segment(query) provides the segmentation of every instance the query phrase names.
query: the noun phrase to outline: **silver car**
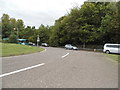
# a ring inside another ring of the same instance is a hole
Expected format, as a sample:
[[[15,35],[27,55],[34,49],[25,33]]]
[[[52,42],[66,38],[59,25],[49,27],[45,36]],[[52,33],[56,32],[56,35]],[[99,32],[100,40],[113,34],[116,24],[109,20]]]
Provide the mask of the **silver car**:
[[[42,43],[41,46],[48,47],[48,44],[46,43]]]
[[[74,46],[73,46],[70,44],[66,44],[65,47],[65,49],[76,50],[78,50],[78,48]]]

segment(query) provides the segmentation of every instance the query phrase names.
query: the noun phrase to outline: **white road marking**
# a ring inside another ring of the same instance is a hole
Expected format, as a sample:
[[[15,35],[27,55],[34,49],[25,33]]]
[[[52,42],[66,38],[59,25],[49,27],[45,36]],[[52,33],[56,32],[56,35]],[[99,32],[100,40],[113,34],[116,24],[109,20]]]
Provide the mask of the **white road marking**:
[[[41,63],[41,64],[36,65],[22,69],[11,72],[0,75],[0,78],[10,75],[24,71],[32,69],[40,66],[45,65],[45,63]]]
[[[48,49],[46,49],[40,52],[44,52]]]
[[[63,56],[61,57],[63,58],[69,55],[69,53],[68,53]]]

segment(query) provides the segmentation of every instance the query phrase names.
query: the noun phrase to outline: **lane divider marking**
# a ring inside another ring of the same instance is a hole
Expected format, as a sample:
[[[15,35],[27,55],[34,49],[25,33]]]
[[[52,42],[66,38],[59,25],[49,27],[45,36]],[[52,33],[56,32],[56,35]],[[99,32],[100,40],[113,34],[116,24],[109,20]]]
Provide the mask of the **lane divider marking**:
[[[63,56],[61,57],[64,58],[70,54],[68,53]]]
[[[41,66],[45,65],[45,63],[41,63],[41,64],[36,65],[22,69],[11,72],[0,75],[0,78],[10,75],[18,73],[24,71],[28,70]]]

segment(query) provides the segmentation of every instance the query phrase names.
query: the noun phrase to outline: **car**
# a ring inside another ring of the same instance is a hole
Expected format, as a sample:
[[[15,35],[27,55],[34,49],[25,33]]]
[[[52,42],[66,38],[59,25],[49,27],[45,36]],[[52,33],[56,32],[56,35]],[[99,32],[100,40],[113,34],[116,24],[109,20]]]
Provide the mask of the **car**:
[[[29,45],[32,46],[36,46],[36,44],[31,42],[29,42]]]
[[[109,54],[109,53],[113,53],[120,54],[120,44],[105,44],[104,47],[103,52]]]
[[[46,43],[42,43],[41,46],[48,47],[48,44]]]
[[[65,47],[65,49],[74,50],[78,50],[78,48],[74,46],[73,46],[70,44],[66,44]]]
[[[73,45],[73,50],[78,50],[78,48],[74,46]]]

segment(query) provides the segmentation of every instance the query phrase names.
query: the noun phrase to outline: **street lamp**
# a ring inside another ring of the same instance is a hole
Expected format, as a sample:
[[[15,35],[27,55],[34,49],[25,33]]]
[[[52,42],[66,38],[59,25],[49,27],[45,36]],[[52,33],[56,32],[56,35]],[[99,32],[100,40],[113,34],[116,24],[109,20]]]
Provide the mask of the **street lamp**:
[[[39,46],[40,39],[38,34],[37,39],[37,46]]]
[[[19,39],[19,35],[18,28],[15,28],[13,29],[17,31],[17,39]]]

